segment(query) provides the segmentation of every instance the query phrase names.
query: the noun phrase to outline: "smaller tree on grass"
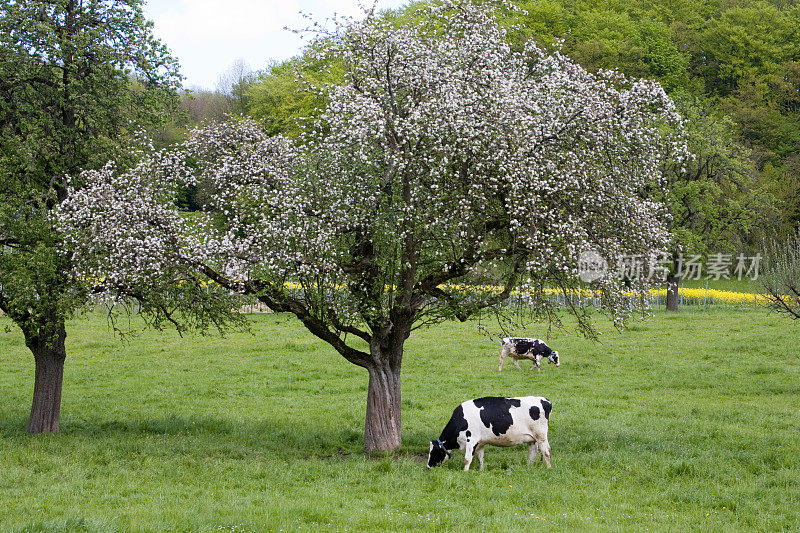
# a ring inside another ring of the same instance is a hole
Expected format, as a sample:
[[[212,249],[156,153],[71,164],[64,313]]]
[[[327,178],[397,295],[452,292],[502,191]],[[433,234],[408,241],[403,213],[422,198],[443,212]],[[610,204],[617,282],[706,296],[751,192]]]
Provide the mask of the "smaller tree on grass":
[[[68,198],[66,178],[71,176],[73,189],[80,186],[80,171],[101,167],[112,157],[122,166],[133,131],[161,126],[167,114],[175,108],[180,80],[176,62],[162,44],[152,36],[152,24],[143,17],[141,0],[68,0],[32,1],[0,0],[0,249],[0,308],[20,330],[35,361],[35,379],[28,431],[34,433],[58,431],[59,425],[63,372],[66,358],[66,321],[87,302],[89,287],[75,272],[71,259],[52,217],[54,207]]]
[[[664,194],[657,176],[667,160],[684,157],[680,116],[658,83],[630,80],[612,71],[592,75],[560,54],[546,55],[531,43],[520,52],[511,49],[491,10],[482,4],[448,2],[430,8],[416,27],[401,27],[373,16],[325,33],[312,49],[318,60],[334,56],[345,65],[344,84],[326,86],[325,108],[296,140],[269,136],[255,123],[243,120],[196,130],[178,152],[153,154],[129,172],[116,172],[112,165],[84,177],[92,185],[72,195],[61,217],[85,276],[104,278],[107,289],[144,287],[167,271],[190,285],[209,281],[235,292],[255,296],[274,310],[293,313],[310,332],[328,343],[347,360],[365,369],[369,376],[365,428],[365,451],[390,450],[400,446],[400,380],[404,343],[417,327],[453,318],[462,319],[506,301],[515,288],[526,294],[532,313],[553,318],[557,310],[546,295],[547,286],[567,290],[578,286],[578,253],[589,248],[610,259],[624,255],[649,256],[666,246],[669,237],[662,220],[665,210],[653,197]],[[178,213],[169,192],[201,180],[208,184],[210,202],[198,217],[187,220]],[[620,321],[633,307],[616,275],[608,272],[594,282],[606,308]],[[593,327],[578,302],[567,307],[588,332]]]

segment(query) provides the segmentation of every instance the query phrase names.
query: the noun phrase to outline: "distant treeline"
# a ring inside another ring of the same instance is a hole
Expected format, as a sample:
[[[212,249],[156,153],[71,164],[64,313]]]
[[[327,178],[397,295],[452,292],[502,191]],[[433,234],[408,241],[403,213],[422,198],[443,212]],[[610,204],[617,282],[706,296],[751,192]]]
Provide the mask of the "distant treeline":
[[[753,247],[765,237],[791,231],[800,224],[800,7],[796,0],[755,1],[751,0],[535,0],[514,2],[525,12],[509,13],[506,20],[512,46],[531,38],[549,51],[560,47],[562,52],[590,70],[617,68],[629,76],[659,80],[688,117],[692,148],[698,156],[689,168],[671,178],[675,187],[675,230],[683,244],[702,253],[719,246],[730,248]],[[298,134],[298,121],[313,116],[321,101],[294,80],[299,70],[311,85],[334,81],[344,75],[338,65],[319,65],[299,57],[252,74],[240,71],[227,73],[227,86],[218,92],[198,92],[183,99],[190,123],[219,119],[227,113],[248,115],[263,121],[272,133]],[[420,3],[413,3],[401,11],[386,13],[400,24],[412,23]]]

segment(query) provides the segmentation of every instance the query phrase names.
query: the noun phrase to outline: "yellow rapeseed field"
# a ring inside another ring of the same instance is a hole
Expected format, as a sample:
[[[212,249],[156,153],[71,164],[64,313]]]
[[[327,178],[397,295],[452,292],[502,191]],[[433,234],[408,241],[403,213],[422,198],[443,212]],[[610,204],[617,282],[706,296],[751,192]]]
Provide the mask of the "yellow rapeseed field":
[[[700,303],[738,305],[764,307],[770,303],[766,295],[750,293],[701,288],[679,288],[679,297],[686,303],[696,304]],[[545,288],[543,292],[549,296],[558,296],[570,298],[587,298],[600,297],[600,293],[591,289],[583,288],[567,289]],[[496,286],[479,286],[457,285],[456,284],[439,286],[443,289],[453,291],[467,291],[477,293],[500,293],[504,287]],[[653,288],[649,290],[650,298],[666,298],[667,288]],[[514,290],[512,296],[524,295],[526,291]],[[634,292],[628,292],[626,296],[635,296]]]
[[[702,288],[679,288],[679,296],[685,304],[721,304],[757,307],[766,307],[769,303],[768,295],[751,293],[729,291],[700,287]],[[453,292],[469,292],[477,294],[498,294],[504,290],[502,286],[447,284],[438,286],[441,289]],[[591,289],[583,288],[577,288],[564,290],[555,288],[545,288],[543,293],[552,297],[581,298],[600,298],[600,293]],[[666,288],[653,288],[649,290],[650,298],[666,298],[667,292]],[[285,288],[291,290],[302,290],[306,288],[302,283],[292,282],[284,282]],[[511,292],[512,297],[526,296],[527,291],[516,289]],[[202,281],[201,286],[215,285],[214,281]],[[337,285],[333,288],[340,291],[346,287]],[[628,292],[626,296],[636,296],[635,292]],[[180,285],[184,281],[179,281]]]

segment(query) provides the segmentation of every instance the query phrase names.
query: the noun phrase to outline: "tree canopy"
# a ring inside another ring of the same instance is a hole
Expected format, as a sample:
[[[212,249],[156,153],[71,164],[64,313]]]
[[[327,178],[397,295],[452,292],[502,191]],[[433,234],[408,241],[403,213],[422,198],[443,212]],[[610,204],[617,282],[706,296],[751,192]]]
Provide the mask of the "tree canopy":
[[[690,117],[713,117],[728,126],[716,130],[723,137],[711,143],[731,146],[733,153],[748,154],[736,165],[747,164],[753,182],[748,187],[761,192],[748,202],[754,211],[778,213],[777,225],[769,218],[768,229],[790,234],[800,221],[800,116],[797,112],[800,101],[800,6],[795,2],[768,2],[761,0],[739,0],[735,2],[650,0],[646,2],[538,0],[518,0],[513,3],[523,10],[505,13],[500,23],[510,31],[506,37],[512,46],[519,47],[531,37],[544,49],[559,47],[562,53],[590,71],[617,68],[628,76],[658,80],[676,100],[688,102],[699,111],[686,110]],[[274,131],[295,134],[297,118],[312,116],[319,104],[304,87],[293,82],[291,70],[313,70],[318,77],[325,73],[314,68],[306,56],[269,68],[250,88],[252,96],[247,112],[256,119],[269,121]],[[416,24],[426,3],[416,1],[400,12],[387,13],[385,17],[397,24]],[[724,231],[725,247],[754,242],[751,230],[743,225],[733,231]],[[733,184],[720,186],[734,195],[724,201],[737,201],[740,188]],[[713,233],[704,248],[721,243],[723,235]],[[696,126],[706,136],[711,132],[701,123]]]

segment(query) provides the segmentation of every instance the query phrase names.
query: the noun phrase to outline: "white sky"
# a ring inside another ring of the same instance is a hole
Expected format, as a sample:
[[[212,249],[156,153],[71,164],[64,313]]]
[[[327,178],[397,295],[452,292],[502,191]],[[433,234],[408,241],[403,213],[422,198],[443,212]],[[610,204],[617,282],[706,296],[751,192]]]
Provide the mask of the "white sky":
[[[308,25],[299,12],[311,14],[315,20],[322,22],[333,14],[356,16],[360,11],[356,0],[148,0],[144,7],[145,17],[155,22],[154,34],[169,47],[173,55],[179,59],[185,87],[215,88],[219,75],[232,66],[235,61],[242,59],[254,70],[264,69],[272,61],[285,60],[299,53],[305,43],[297,35],[282,28],[302,29]],[[379,9],[397,8],[407,4],[409,0],[378,0]]]

